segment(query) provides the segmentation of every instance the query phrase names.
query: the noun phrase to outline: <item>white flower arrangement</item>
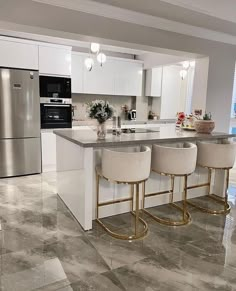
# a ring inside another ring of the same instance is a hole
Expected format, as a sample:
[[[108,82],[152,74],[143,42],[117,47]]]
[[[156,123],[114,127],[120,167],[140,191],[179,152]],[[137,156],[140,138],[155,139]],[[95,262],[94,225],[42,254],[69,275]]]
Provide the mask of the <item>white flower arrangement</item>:
[[[114,109],[113,106],[110,105],[108,101],[100,100],[95,100],[91,102],[90,102],[87,107],[88,114],[90,118],[95,119],[101,124],[101,123],[105,123],[104,122],[112,117],[114,113]]]

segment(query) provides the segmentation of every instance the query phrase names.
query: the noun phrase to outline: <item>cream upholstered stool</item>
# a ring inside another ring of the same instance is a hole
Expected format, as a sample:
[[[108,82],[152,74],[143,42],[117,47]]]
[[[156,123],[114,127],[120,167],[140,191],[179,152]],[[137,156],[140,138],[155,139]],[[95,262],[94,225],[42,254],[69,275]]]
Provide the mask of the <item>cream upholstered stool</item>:
[[[152,152],[152,171],[162,175],[171,176],[171,189],[167,191],[164,191],[157,193],[144,194],[143,201],[143,211],[158,222],[166,225],[175,226],[184,225],[191,221],[191,217],[187,209],[186,203],[187,195],[187,177],[195,171],[197,155],[197,148],[195,144],[189,143],[185,143],[178,146],[180,147],[170,146],[153,145]],[[174,221],[166,218],[161,218],[154,215],[145,209],[145,199],[156,195],[167,194],[171,194],[170,205],[181,211],[182,215],[182,220],[178,221]],[[181,207],[173,202],[174,188],[174,181],[176,176],[184,177],[184,190],[183,203],[182,207]]]
[[[236,144],[232,143],[227,140],[223,140],[221,144],[205,142],[197,142],[198,150],[198,154],[197,161],[197,165],[208,169],[208,193],[207,197],[208,197],[219,203],[223,205],[223,209],[217,210],[212,209],[203,207],[195,203],[188,200],[188,204],[204,212],[211,214],[226,214],[230,212],[230,207],[228,203],[228,196],[229,174],[229,170],[233,167],[235,160],[236,148]],[[225,195],[224,199],[218,196],[210,193],[211,191],[212,169],[224,170],[226,173],[226,178]]]
[[[148,227],[146,223],[139,215],[139,185],[148,179],[150,174],[151,162],[151,152],[150,147],[142,146],[139,152],[122,152],[103,149],[102,156],[102,162],[101,167],[97,167],[96,171],[97,183],[97,206],[96,221],[113,237],[125,240],[131,240],[140,238],[145,236],[148,230]],[[131,201],[131,212],[135,217],[135,230],[133,234],[127,235],[116,233],[110,230],[99,218],[99,207],[126,201]],[[120,183],[129,184],[131,188],[131,196],[126,198],[121,199],[102,202],[99,201],[99,184],[100,178],[104,178],[109,181],[115,183]],[[134,192],[136,192],[136,201],[135,212],[133,212],[134,196]],[[140,221],[143,226],[142,231],[139,231],[138,226]],[[133,190],[136,185],[136,191]]]

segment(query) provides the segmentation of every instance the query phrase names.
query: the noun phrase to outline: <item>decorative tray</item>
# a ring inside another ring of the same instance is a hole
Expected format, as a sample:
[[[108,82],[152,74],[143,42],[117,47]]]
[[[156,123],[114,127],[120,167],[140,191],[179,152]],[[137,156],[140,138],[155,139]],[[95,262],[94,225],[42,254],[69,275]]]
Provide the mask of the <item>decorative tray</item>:
[[[191,131],[195,131],[195,128],[193,127],[180,127],[184,130]]]

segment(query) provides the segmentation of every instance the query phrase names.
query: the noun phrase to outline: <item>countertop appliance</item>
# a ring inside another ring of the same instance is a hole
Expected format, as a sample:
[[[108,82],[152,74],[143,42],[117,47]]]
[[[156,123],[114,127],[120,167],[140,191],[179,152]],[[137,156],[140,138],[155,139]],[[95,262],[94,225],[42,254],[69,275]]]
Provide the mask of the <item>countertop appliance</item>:
[[[58,128],[72,128],[72,109],[71,86],[71,78],[62,77],[44,76],[40,76],[40,100],[41,122],[41,129]]]
[[[40,117],[39,94],[39,75],[37,71],[33,71],[18,69],[14,69],[0,68],[0,178],[6,177],[40,173],[41,171],[41,153],[40,130]]]
[[[129,111],[128,114],[128,120],[136,120],[136,110],[133,109]]]

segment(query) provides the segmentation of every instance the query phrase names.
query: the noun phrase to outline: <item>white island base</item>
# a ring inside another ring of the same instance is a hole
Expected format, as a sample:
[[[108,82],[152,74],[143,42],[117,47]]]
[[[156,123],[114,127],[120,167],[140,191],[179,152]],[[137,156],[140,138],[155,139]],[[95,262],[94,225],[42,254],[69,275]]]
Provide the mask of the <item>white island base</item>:
[[[56,133],[57,155],[57,166],[58,194],[81,225],[85,231],[92,229],[92,222],[95,218],[96,208],[96,186],[95,167],[100,164],[102,147],[85,146],[64,137]],[[130,189],[128,185],[118,184],[114,184],[102,179],[100,183],[100,201],[116,200],[120,198],[130,197]],[[146,184],[146,193],[151,193],[163,191],[170,189],[170,178],[166,176],[161,176],[152,172],[150,178]],[[105,217],[123,213],[130,212],[130,201],[102,207],[99,209],[100,217]],[[225,176],[224,171],[218,170],[213,174],[211,192],[222,197],[224,196]],[[208,183],[208,171],[203,168],[197,167],[195,172],[188,178],[188,187]],[[170,196],[166,194],[146,198],[146,207],[152,207],[168,203]],[[174,201],[181,201],[183,193],[183,179],[176,176],[174,192]],[[206,195],[208,190],[207,186],[194,188],[188,190],[188,199]],[[136,142],[135,145],[121,145],[117,141],[117,148],[122,148],[127,151],[144,143],[143,142]],[[142,197],[140,197],[140,206],[141,202]]]

